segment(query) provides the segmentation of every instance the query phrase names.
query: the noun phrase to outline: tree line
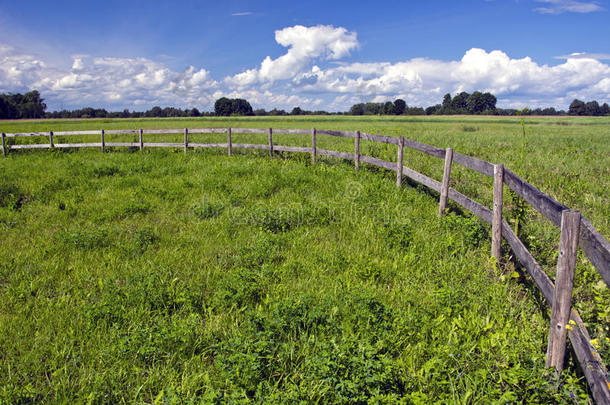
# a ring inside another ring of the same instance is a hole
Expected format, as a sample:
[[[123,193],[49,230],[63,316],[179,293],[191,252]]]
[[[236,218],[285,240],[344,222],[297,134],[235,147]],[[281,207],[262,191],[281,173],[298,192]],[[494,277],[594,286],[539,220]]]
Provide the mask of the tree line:
[[[596,100],[586,102],[576,99],[569,105],[568,111],[558,110],[552,107],[520,110],[496,108],[497,99],[493,94],[476,91],[472,93],[461,92],[452,97],[450,93],[444,95],[442,103],[425,108],[416,106],[408,106],[404,100],[398,99],[394,101],[361,103],[355,104],[346,112],[328,112],[323,110],[309,111],[298,106],[289,111],[274,108],[268,111],[264,109],[254,109],[246,99],[222,97],[214,102],[214,111],[202,112],[196,108],[180,108],[155,106],[148,110],[139,112],[126,109],[119,111],[109,111],[105,109],[88,107],[79,109],[47,112],[44,101],[37,89],[23,94],[0,94],[0,119],[45,118],[132,118],[155,117],[193,117],[216,116],[267,116],[330,115],[440,115],[467,114],[502,115],[539,115],[610,116],[610,108],[608,103],[599,104]]]

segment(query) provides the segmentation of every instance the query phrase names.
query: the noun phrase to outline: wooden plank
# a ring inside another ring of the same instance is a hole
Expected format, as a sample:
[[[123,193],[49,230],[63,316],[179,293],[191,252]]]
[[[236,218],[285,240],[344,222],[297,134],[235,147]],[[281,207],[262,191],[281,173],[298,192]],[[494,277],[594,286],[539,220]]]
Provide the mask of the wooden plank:
[[[460,153],[454,152],[453,161],[456,163],[483,174],[493,178],[494,175],[494,166],[492,163],[469,156]]]
[[[312,164],[313,166],[316,162],[316,128],[312,128],[311,133],[312,141],[311,154]]]
[[[77,148],[96,147],[101,147],[101,143],[80,143],[72,144],[66,143],[62,143],[60,144],[55,144],[56,149],[57,148]]]
[[[231,133],[231,129],[230,127],[226,129],[227,135],[227,146],[228,156],[232,156],[232,144]]]
[[[139,147],[140,151],[142,151],[144,147],[143,136],[143,129],[139,129]]]
[[[220,134],[225,133],[227,129],[223,127],[224,128],[192,128],[188,131],[192,134],[196,133],[199,134],[212,133],[216,133]]]
[[[137,130],[106,130],[106,134],[137,134],[140,132]]]
[[[35,136],[48,137],[50,133],[46,132],[30,132],[26,133],[7,133],[4,135],[8,138],[13,137],[28,137]],[[95,133],[98,134],[97,130]]]
[[[189,146],[195,148],[195,147],[210,148],[228,148],[228,143],[189,143]]]
[[[396,163],[387,161],[380,159],[364,155],[360,155],[360,158],[361,162],[369,164],[387,169],[396,171]]]
[[[143,129],[143,133],[148,134],[181,134],[183,133],[183,129]]]
[[[104,153],[105,145],[104,134],[105,136],[105,132],[102,128],[101,133],[101,152]]]
[[[339,137],[354,138],[355,134],[353,132],[349,131],[344,131],[326,130],[322,130],[318,129],[317,132],[318,134],[334,136]]]
[[[587,219],[581,217],[580,235],[579,242],[581,248],[598,272],[607,285],[610,286],[610,244],[593,226]]]
[[[329,150],[321,149],[317,149],[317,153],[320,155],[335,157],[345,159],[350,159],[350,160],[354,159],[354,154],[352,153],[340,152]]]
[[[594,399],[597,404],[610,404],[610,383],[608,379],[608,371],[599,353],[591,343],[591,339],[583,322],[576,309],[571,309],[570,320],[576,324],[568,333],[572,347],[580,364]]]
[[[184,143],[144,143],[145,148],[146,147],[179,147],[177,148],[183,147]],[[125,143],[121,144],[116,144],[116,146],[139,146],[139,144],[137,143]],[[108,144],[106,145],[110,145],[112,144]]]
[[[10,148],[11,150],[16,149],[14,150],[21,149],[42,149],[49,148],[52,146],[49,144],[22,144],[20,145],[11,145]]]
[[[405,146],[407,147],[436,157],[443,158],[445,157],[445,150],[432,146],[411,140],[405,138]]]
[[[3,152],[3,156],[6,157],[7,155],[6,141],[5,140],[6,136],[5,133],[1,133],[2,145]]]
[[[233,148],[250,149],[268,150],[269,148],[269,146],[268,145],[258,144],[233,144]]]
[[[118,142],[111,142],[113,143],[107,142],[105,145],[109,147],[138,147],[139,145],[139,143],[135,142],[122,142],[124,143]],[[152,144],[145,144],[148,145],[154,145]],[[181,146],[183,144],[177,144]],[[161,145],[165,145],[163,144],[158,144]]]
[[[64,136],[83,135],[97,135],[99,134],[99,130],[88,130],[86,131],[54,131],[54,135],[57,136]]]
[[[542,293],[546,301],[551,305],[553,298],[553,292],[554,288],[553,283],[521,241],[510,227],[507,221],[503,218],[502,229],[502,233],[504,237],[519,261],[527,271],[534,281],[538,288]]]
[[[447,148],[445,152],[445,156],[444,171],[442,183],[441,188],[439,204],[438,216],[441,217],[445,214],[449,184],[451,168],[453,157],[453,148]]]
[[[268,138],[269,150],[269,154],[270,158],[273,158],[273,153],[274,155],[273,148],[273,140],[272,138],[273,130],[272,128],[268,128]]]
[[[310,130],[306,129],[281,129],[275,128],[274,131],[275,134],[291,134],[306,135],[310,134]]]
[[[493,202],[492,238],[492,255],[499,264],[501,257],[502,227],[503,196],[503,179],[504,169],[503,165],[499,164],[494,166]]]
[[[187,152],[188,146],[188,128],[184,128],[184,154],[188,153]]]
[[[438,192],[440,192],[441,187],[441,183],[435,180],[415,171],[406,166],[403,166],[403,175],[408,177],[413,180],[426,186]]]
[[[53,132],[51,132],[53,131],[49,132],[50,148],[54,148]]]
[[[362,140],[363,139],[381,143],[391,144],[398,145],[399,143],[399,138],[390,136],[372,134],[363,132],[361,132],[360,136]]]
[[[547,368],[554,367],[558,374],[563,370],[567,336],[567,328],[570,316],[571,302],[577,256],[580,220],[582,215],[577,211],[565,210],[562,214],[560,242],[555,285],[553,299],[546,363]]]
[[[552,198],[513,173],[510,169],[504,169],[504,183],[531,205],[539,212],[552,221],[556,226],[560,226],[561,220],[561,212],[569,208],[552,199]]]
[[[448,197],[486,222],[491,224],[492,220],[492,211],[488,208],[466,196],[454,189],[450,188],[448,192]],[[440,189],[440,182],[439,187]]]
[[[274,151],[295,152],[299,153],[303,152],[305,153],[309,153],[311,152],[311,148],[307,147],[298,147],[290,146],[274,145]]]
[[[232,132],[234,133],[249,134],[264,134],[268,133],[268,129],[260,128],[249,128],[251,129],[245,128],[232,128]]]
[[[397,187],[400,188],[402,184],[402,180],[403,172],[402,168],[403,166],[403,157],[404,141],[404,137],[400,136],[399,141],[397,148],[397,163],[396,170],[397,174],[396,183]]]
[[[354,154],[355,170],[359,170],[360,156],[360,131],[356,131],[355,133],[354,140],[355,149]]]

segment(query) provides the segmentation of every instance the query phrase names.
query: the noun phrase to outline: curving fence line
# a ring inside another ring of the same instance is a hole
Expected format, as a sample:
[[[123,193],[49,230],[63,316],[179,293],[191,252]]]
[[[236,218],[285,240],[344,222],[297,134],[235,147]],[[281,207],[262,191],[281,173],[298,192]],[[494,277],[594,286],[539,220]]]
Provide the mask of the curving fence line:
[[[185,153],[189,148],[224,148],[231,156],[233,148],[267,150],[272,159],[276,151],[287,152],[310,153],[314,165],[318,155],[354,160],[356,170],[363,163],[395,171],[397,186],[400,187],[404,176],[440,193],[439,216],[444,214],[448,197],[492,226],[492,256],[500,260],[500,247],[503,236],[544,297],[551,308],[551,320],[547,358],[547,367],[553,367],[558,371],[562,371],[567,337],[570,341],[596,402],[602,404],[610,404],[610,386],[607,369],[592,342],[579,313],[570,305],[577,251],[579,246],[594,266],[606,284],[610,286],[610,243],[577,211],[572,211],[501,165],[495,164],[456,152],[451,148],[443,149],[400,137],[385,136],[356,131],[255,128],[186,128],[176,129],[103,130],[15,133],[1,133],[4,157],[12,150],[26,149],[98,147],[103,152],[106,147],[135,147],[141,149],[152,147],[184,148]],[[556,280],[551,280],[502,216],[502,191],[505,184],[561,230]],[[495,179],[493,207],[488,208],[450,187],[449,180],[453,162]],[[412,149],[444,160],[444,176],[440,182],[415,171],[403,165],[403,147]],[[397,145],[397,156],[396,163],[360,154],[360,140]],[[317,135],[324,135],[354,139],[354,153],[341,152],[317,148],[316,141]],[[277,145],[273,143],[273,133],[286,134],[311,135],[311,147],[302,147]],[[233,133],[246,134],[266,134],[269,141],[265,144],[232,144]],[[89,143],[54,143],[54,136],[68,136],[73,135],[98,135],[101,142]],[[184,142],[162,143],[144,142],[144,134],[184,134]],[[201,143],[189,142],[189,134],[227,134],[227,143]],[[8,145],[6,139],[18,137],[43,137],[48,139],[48,143],[18,144]],[[138,135],[138,142],[105,142],[105,135],[130,135]]]

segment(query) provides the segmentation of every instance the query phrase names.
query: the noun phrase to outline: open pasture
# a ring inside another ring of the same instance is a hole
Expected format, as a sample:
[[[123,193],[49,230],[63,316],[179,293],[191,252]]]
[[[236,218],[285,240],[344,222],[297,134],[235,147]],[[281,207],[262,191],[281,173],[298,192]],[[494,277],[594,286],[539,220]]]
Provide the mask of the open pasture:
[[[1,162],[0,327],[4,380],[0,393],[6,401],[148,402],[154,400],[253,401],[394,402],[525,400],[536,402],[586,400],[586,386],[573,366],[566,371],[560,390],[555,394],[543,367],[549,319],[532,286],[510,263],[497,269],[489,258],[489,230],[477,220],[456,210],[440,221],[436,218],[437,196],[418,186],[394,187],[394,175],[365,167],[355,174],[352,166],[332,158],[312,167],[307,154],[269,160],[265,152],[236,151],[230,159],[224,150],[188,151],[186,156],[179,149],[101,154],[98,150],[13,152]],[[0,122],[2,132],[199,127],[271,127],[357,130],[401,136],[503,164],[569,207],[580,210],[606,238],[609,234],[610,128],[608,119],[525,118],[524,126],[516,119],[489,117],[396,118],[376,117],[295,117],[285,118]],[[608,360],[608,292],[587,260],[578,261],[576,304]],[[559,231],[507,195],[507,210],[547,271],[552,274]],[[457,168],[451,186],[490,206],[491,180]],[[441,161],[406,151],[404,164],[437,179],[443,175]],[[393,147],[362,143],[361,153],[391,160],[396,159]],[[350,140],[320,137],[319,147],[354,152]],[[285,135],[278,143],[307,146],[308,137]],[[265,143],[264,135],[237,135],[250,143]],[[116,141],[132,141],[131,136],[119,136]]]

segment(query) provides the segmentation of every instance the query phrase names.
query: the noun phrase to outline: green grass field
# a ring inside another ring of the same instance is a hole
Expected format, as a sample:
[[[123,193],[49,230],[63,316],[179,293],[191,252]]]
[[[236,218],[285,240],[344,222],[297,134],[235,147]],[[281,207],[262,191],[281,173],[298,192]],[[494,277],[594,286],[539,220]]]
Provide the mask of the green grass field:
[[[489,227],[455,208],[443,221],[437,218],[437,195],[410,183],[398,191],[393,174],[365,166],[357,174],[350,163],[328,158],[313,166],[308,155],[289,155],[270,160],[265,152],[237,151],[229,158],[223,150],[149,150],[134,152],[125,149],[102,154],[97,150],[11,152],[0,167],[0,403],[147,403],[281,403],[302,401],[327,403],[534,402],[588,402],[587,386],[571,358],[558,391],[543,368],[549,315],[530,281],[509,261],[498,269],[490,258]],[[610,119],[526,118],[524,130],[518,119],[490,117],[389,118],[367,117],[104,120],[0,122],[0,132],[91,129],[213,127],[256,127],[341,129],[402,136],[503,164],[561,202],[582,212],[607,239],[610,233]],[[575,302],[608,363],[609,292],[582,254],[577,267]],[[507,217],[520,219],[522,237],[547,271],[553,275],[559,231],[507,194]],[[491,180],[455,166],[452,186],[490,206]],[[404,164],[439,180],[442,161],[407,151]],[[362,142],[361,153],[394,161],[395,147]],[[319,136],[318,147],[353,152],[351,141]],[[308,145],[308,137],[277,135],[277,144]],[[266,136],[234,135],[233,143],[266,143]],[[222,135],[200,135],[192,140],[224,140]],[[132,138],[118,135],[107,142]]]

